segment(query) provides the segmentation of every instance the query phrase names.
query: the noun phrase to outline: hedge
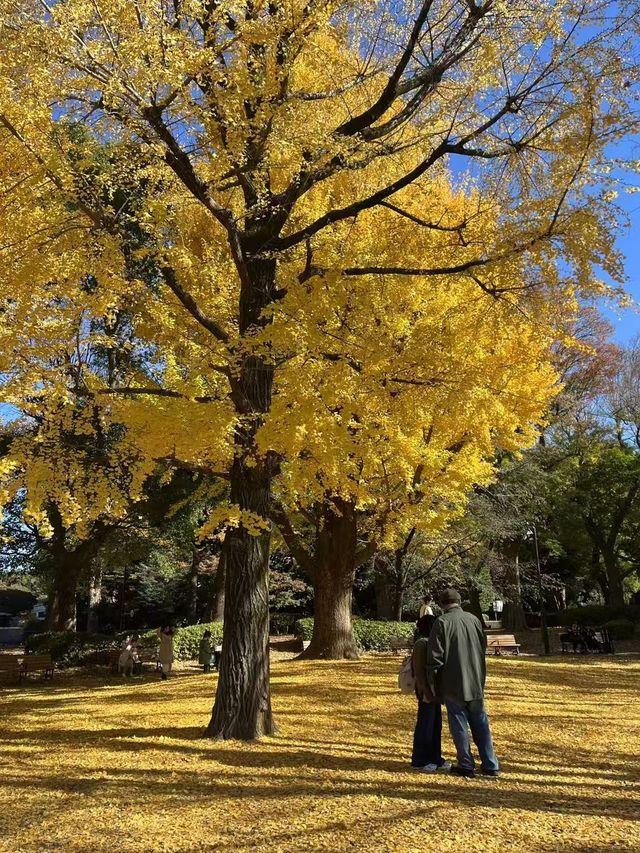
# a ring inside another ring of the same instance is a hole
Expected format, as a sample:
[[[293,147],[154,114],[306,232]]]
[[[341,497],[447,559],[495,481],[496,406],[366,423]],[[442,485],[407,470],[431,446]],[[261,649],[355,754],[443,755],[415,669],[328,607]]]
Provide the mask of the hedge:
[[[633,638],[635,631],[635,627],[634,623],[627,619],[615,619],[605,623],[604,627],[607,629],[614,640],[625,640]]]
[[[159,641],[156,628],[141,633],[134,631],[120,632],[115,635],[91,634],[71,631],[59,632],[47,632],[29,636],[25,643],[26,654],[50,654],[53,660],[63,666],[77,666],[108,662],[108,651],[120,647],[125,637],[133,635],[139,647],[156,647]],[[219,645],[222,641],[222,622],[217,622],[178,628],[174,637],[174,656],[176,660],[190,660],[198,658],[199,644],[205,630],[209,629],[212,634],[212,642]]]
[[[50,654],[54,661],[63,666],[75,666],[92,663],[106,662],[109,650],[117,646],[117,640],[112,636],[81,632],[65,631],[63,632],[46,632],[29,635],[25,642],[25,650],[27,654]]]
[[[364,651],[385,651],[391,649],[391,642],[394,638],[401,637],[412,640],[416,623],[410,622],[376,621],[375,620],[355,619],[353,623],[353,632],[356,643]],[[313,632],[313,617],[298,619],[294,627],[294,633],[303,640],[310,640]]]
[[[640,622],[640,607],[633,605],[624,605],[616,607],[605,605],[584,605],[586,606],[569,608],[559,613],[561,626],[569,626],[576,624],[583,626],[605,626],[608,622],[621,620],[636,623]]]
[[[182,627],[177,629],[173,640],[174,658],[181,661],[198,659],[199,645],[205,630],[211,630],[212,644],[222,644],[222,622],[212,622]],[[153,629],[140,635],[139,641],[141,645],[153,645],[158,643],[157,629]]]

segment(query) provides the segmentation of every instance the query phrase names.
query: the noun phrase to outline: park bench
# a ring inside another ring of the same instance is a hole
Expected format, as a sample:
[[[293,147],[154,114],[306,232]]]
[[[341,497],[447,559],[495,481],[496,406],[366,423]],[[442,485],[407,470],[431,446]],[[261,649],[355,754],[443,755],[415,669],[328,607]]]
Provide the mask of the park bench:
[[[396,636],[391,639],[390,644],[390,649],[395,653],[411,651],[413,644],[411,638],[404,636]]]
[[[0,654],[0,677],[3,680],[13,680],[20,681],[21,677],[22,659],[16,655],[12,654]]]
[[[140,671],[145,664],[152,664],[157,672],[162,666],[158,657],[159,648],[142,648],[138,649],[138,661],[136,661],[136,666]]]
[[[26,677],[30,674],[34,674],[41,673],[44,680],[53,679],[54,669],[54,664],[50,655],[26,655],[23,659],[20,671],[20,678]]]
[[[493,651],[495,655],[501,655],[503,651],[510,651],[514,654],[519,655],[520,645],[516,640],[514,635],[506,634],[494,634],[487,637],[487,651]]]
[[[591,652],[610,654],[614,654],[614,646],[613,641],[609,632],[605,627],[597,631],[593,631],[590,637],[580,633],[576,634],[571,631],[560,634],[561,649],[562,653],[566,653],[570,651],[575,653],[580,652],[586,653]]]

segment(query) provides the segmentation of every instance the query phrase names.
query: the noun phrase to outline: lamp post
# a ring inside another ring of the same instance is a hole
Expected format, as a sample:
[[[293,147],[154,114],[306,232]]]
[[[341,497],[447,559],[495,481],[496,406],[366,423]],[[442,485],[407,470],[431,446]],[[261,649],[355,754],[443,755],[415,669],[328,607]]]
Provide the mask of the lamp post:
[[[548,628],[543,586],[539,552],[537,530],[535,524],[531,523],[531,528],[529,532],[533,537],[535,549],[540,607],[541,632],[544,646],[545,655],[550,655],[550,641]]]

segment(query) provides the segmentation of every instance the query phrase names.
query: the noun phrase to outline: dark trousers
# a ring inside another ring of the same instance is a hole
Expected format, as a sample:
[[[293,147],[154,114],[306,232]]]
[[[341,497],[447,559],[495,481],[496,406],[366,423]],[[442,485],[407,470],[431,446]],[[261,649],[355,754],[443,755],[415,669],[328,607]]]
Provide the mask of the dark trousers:
[[[423,767],[428,764],[442,765],[444,760],[441,753],[442,718],[441,705],[435,702],[429,703],[419,700],[416,725],[414,733],[412,759],[411,763],[413,767]]]

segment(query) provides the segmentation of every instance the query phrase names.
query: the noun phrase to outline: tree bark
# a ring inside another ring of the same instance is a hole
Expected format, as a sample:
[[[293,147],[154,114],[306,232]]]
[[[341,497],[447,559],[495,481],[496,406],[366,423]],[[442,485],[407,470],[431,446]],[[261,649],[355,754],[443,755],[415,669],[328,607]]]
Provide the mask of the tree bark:
[[[80,569],[76,562],[67,555],[66,559],[56,561],[54,580],[49,599],[49,614],[48,623],[50,631],[76,631],[76,595]]]
[[[90,578],[89,585],[88,614],[87,612],[87,625],[86,629],[88,633],[97,633],[99,629],[99,625],[98,608],[102,600],[102,570],[99,565],[94,564]]]
[[[378,566],[379,562],[378,558],[374,558],[374,583],[376,603],[376,615],[379,620],[389,620],[393,618],[393,604],[391,590],[391,583],[384,567],[379,569]]]
[[[252,740],[275,732],[270,696],[268,564],[270,537],[270,527],[258,535],[251,535],[243,525],[227,530],[224,544],[225,574],[224,635],[217,691],[207,735],[215,738]],[[244,512],[269,520],[272,460],[255,457],[255,436],[264,415],[270,409],[274,367],[269,362],[250,354],[243,358],[232,384],[231,394],[238,417],[235,442],[235,456],[230,475],[230,500]],[[240,334],[246,336],[265,323],[261,316],[264,307],[273,301],[276,265],[274,260],[260,260],[247,263],[249,282],[242,282],[240,298]]]
[[[404,600],[404,590],[402,586],[396,586],[394,593],[394,600],[393,617],[395,621],[402,621],[403,610]]]
[[[353,636],[352,615],[352,600],[356,566],[357,534],[356,512],[352,504],[336,499],[332,505],[326,504],[323,514],[323,524],[317,536],[315,562],[313,577],[314,599],[314,626],[310,645],[301,655],[305,658],[338,659],[354,659],[358,657],[358,650]]]

